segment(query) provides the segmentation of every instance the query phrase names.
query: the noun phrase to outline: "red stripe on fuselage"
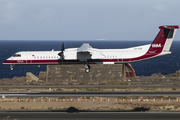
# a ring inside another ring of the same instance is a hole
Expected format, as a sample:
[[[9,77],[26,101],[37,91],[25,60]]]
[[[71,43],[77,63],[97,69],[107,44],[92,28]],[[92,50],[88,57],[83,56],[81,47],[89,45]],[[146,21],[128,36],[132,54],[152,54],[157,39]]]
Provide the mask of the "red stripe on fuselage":
[[[77,60],[63,60],[63,61],[59,59],[57,61],[57,59],[55,60],[7,60],[2,63],[5,64],[15,64],[19,65],[24,64],[39,64],[37,65],[42,64],[63,64],[61,63],[66,64],[80,64],[84,62]],[[126,63],[138,61],[154,57],[158,55],[159,54],[161,53],[149,53],[147,52],[146,54],[139,57],[134,58],[118,59],[88,59],[87,61],[89,64],[99,62],[109,62],[122,63]]]

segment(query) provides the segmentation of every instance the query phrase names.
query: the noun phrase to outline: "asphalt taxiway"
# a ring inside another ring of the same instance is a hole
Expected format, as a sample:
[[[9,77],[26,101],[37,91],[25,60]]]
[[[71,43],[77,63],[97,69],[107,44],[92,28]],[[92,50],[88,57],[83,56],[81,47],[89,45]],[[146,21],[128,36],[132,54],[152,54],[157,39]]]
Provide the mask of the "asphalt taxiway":
[[[127,91],[123,92],[112,91],[110,92],[103,91],[101,92],[102,91],[98,92],[100,91],[90,92],[86,91],[82,92],[72,91],[74,92],[70,91],[72,92],[0,92],[0,96],[5,96],[22,97],[33,97],[31,96],[36,97],[57,97],[66,96],[77,97],[86,96],[90,96],[95,97],[93,96],[108,97],[127,96],[178,96],[176,97],[180,96],[180,92],[125,92]]]
[[[0,119],[3,119],[9,116],[8,120],[16,120],[14,119],[23,120],[57,120],[61,119],[66,120],[103,120],[179,120],[180,116],[180,113],[178,112],[140,112],[83,112],[75,113],[51,112],[22,112],[15,111],[17,112],[0,112]]]

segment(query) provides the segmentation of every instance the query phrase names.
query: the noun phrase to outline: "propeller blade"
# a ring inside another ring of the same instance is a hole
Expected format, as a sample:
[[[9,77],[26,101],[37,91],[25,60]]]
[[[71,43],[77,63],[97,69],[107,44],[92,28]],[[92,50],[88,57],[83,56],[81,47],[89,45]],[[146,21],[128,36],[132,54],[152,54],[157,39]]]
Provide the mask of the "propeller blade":
[[[61,46],[61,52],[58,53],[58,55],[62,57],[62,63],[64,59],[64,43],[62,43]]]
[[[61,46],[61,51],[64,51],[64,41]]]

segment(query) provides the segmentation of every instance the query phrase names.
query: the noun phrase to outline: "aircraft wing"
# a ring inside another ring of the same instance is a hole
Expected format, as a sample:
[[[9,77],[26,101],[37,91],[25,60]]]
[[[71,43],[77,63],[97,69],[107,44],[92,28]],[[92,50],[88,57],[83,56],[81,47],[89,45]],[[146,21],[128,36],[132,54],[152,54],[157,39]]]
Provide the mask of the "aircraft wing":
[[[90,52],[91,49],[92,51],[92,47],[88,44],[90,43],[85,43],[80,47],[78,48],[78,52]]]

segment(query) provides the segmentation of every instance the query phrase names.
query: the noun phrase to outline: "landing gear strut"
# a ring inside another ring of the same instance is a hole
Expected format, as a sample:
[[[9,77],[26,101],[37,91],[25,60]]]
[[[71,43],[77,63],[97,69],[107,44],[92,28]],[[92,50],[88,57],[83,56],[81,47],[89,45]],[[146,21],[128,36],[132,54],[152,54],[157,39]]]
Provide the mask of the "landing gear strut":
[[[87,64],[85,64],[85,72],[88,73],[90,72],[90,66]]]
[[[13,70],[13,65],[10,65],[10,69]]]

